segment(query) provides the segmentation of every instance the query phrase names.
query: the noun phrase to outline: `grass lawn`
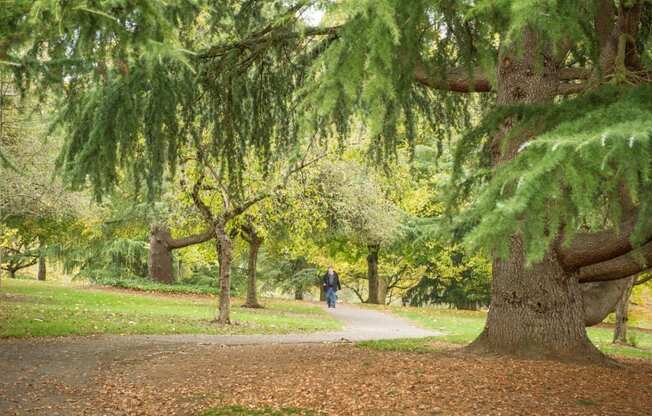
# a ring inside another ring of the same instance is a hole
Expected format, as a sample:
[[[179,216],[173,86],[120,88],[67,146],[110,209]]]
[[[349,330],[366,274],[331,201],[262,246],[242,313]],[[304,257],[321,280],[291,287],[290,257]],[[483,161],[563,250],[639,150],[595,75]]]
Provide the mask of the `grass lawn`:
[[[55,282],[43,282],[28,280],[3,279],[0,291],[0,337],[17,337],[107,334],[277,334],[337,330],[341,328],[340,323],[317,306],[305,302],[263,299],[266,309],[241,309],[242,299],[232,299],[232,319],[236,324],[224,327],[212,323],[217,307],[217,298],[205,296],[164,296],[150,293],[142,294],[111,291],[67,285]]]
[[[472,342],[483,328],[486,316],[486,312],[443,309],[428,307],[423,308],[392,306],[388,307],[365,305],[367,307],[384,309],[413,321],[422,327],[443,332],[443,336],[414,340],[400,340],[370,341],[359,343],[363,346],[385,350],[406,350],[419,352],[432,351],[442,348],[437,343],[459,344],[463,345]],[[597,328],[593,327],[588,329],[589,336],[593,343],[604,352],[611,355],[638,358],[652,359],[652,333],[628,329],[628,336],[635,341],[637,348],[611,344],[614,330],[607,328]]]

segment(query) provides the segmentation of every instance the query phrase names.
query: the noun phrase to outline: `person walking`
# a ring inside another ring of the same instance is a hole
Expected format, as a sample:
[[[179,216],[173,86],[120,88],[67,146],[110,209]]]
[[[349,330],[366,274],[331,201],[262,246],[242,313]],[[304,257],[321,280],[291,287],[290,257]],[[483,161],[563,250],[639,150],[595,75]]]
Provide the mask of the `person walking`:
[[[337,300],[337,291],[341,289],[341,287],[338,274],[334,271],[332,266],[328,266],[328,271],[324,274],[323,279],[323,286],[325,290],[327,304],[329,308],[335,308]]]

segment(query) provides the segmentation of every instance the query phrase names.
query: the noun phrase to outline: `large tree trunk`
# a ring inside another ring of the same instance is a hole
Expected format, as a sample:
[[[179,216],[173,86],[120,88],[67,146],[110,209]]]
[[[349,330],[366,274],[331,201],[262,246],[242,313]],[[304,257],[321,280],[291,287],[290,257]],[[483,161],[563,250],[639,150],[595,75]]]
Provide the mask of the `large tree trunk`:
[[[628,307],[629,309],[630,298],[634,284],[635,276],[633,276],[626,279],[626,287],[621,296],[616,307],[616,321],[615,325],[613,343],[617,343],[628,344],[627,335]]]
[[[14,279],[16,278],[16,270],[14,269],[10,269],[8,270],[9,276],[9,278]]]
[[[382,290],[380,281],[378,274],[378,265],[379,245],[368,245],[367,266],[368,288],[369,293],[368,298],[368,303],[373,304],[384,304],[385,291]]]
[[[220,224],[216,226],[217,247],[219,262],[220,285],[219,302],[219,307],[216,319],[217,323],[224,325],[230,324],[230,273],[232,257],[232,242],[226,231],[225,225]]]
[[[505,260],[496,259],[493,263],[492,301],[483,333],[469,346],[472,350],[529,357],[545,357],[578,360],[602,361],[603,356],[588,339],[584,325],[583,302],[578,281],[563,269],[557,256],[550,251],[541,262],[525,267],[524,252],[521,238],[514,236],[511,240],[511,255]]]
[[[256,275],[257,259],[259,248],[262,242],[262,240],[253,234],[248,241],[249,245],[248,272],[247,291],[246,300],[243,307],[254,308],[262,308],[257,299],[257,288]]]
[[[523,356],[590,361],[604,361],[604,357],[588,339],[584,325],[583,302],[577,276],[564,270],[556,253],[551,248],[540,262],[526,266],[523,243],[520,236],[515,235],[510,238],[510,253],[506,259],[494,258],[493,266],[492,300],[484,330],[469,348],[474,351]],[[559,82],[556,64],[547,51],[551,49],[541,44],[536,34],[526,29],[519,49],[501,47],[497,80],[497,102],[502,105],[542,103],[551,102],[556,93]],[[498,165],[512,159],[521,145],[531,139],[531,134],[524,132],[517,137],[508,137],[508,132],[516,120],[509,119],[504,122],[501,132],[494,138],[493,149],[494,163]]]
[[[295,289],[294,298],[296,300],[304,300],[304,291],[302,287],[298,287]]]
[[[45,281],[46,279],[46,259],[44,255],[40,253],[38,261],[38,266],[37,279],[40,281]]]
[[[149,275],[151,279],[158,282],[170,284],[174,282],[172,250],[168,247],[168,242],[171,238],[168,230],[162,226],[152,225],[150,232],[150,245],[148,261]]]

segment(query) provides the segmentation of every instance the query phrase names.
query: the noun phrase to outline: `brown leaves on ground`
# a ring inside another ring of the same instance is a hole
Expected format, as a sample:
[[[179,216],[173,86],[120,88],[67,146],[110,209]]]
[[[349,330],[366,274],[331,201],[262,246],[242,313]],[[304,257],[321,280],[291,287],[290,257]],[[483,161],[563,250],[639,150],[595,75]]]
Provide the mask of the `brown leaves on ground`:
[[[288,345],[226,347],[199,345],[188,346],[154,353],[150,351],[139,359],[120,360],[107,367],[88,384],[74,390],[71,400],[79,407],[68,408],[65,400],[59,404],[64,414],[194,415],[210,407],[236,404],[251,407],[292,407],[308,409],[327,415],[571,415],[650,415],[652,410],[652,362],[628,360],[622,368],[571,365],[547,361],[533,361],[481,357],[455,352],[421,354],[373,351],[349,345]]]

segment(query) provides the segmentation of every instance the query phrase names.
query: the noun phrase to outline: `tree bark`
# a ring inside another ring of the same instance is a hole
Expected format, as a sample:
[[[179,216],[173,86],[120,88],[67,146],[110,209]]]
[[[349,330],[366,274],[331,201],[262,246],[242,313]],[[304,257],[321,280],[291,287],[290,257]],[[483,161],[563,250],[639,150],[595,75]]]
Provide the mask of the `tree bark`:
[[[15,276],[16,270],[12,269],[10,269],[8,270],[9,276],[9,278],[14,279],[16,278],[16,274]]]
[[[38,261],[38,270],[37,277],[39,281],[45,281],[46,279],[46,259],[44,255],[40,253]]]
[[[158,282],[165,283],[173,283],[175,279],[174,274],[172,250],[187,247],[191,245],[202,243],[213,238],[214,234],[212,230],[178,239],[173,239],[168,229],[161,225],[153,224],[150,228],[150,247],[148,261],[148,269],[150,278]]]
[[[149,274],[150,278],[157,282],[170,284],[174,282],[173,267],[173,261],[172,252],[167,243],[170,238],[169,231],[164,227],[157,225],[152,225],[150,229],[150,244],[148,262]]]
[[[514,234],[509,240],[510,254],[504,259],[494,257],[493,264],[492,300],[483,333],[468,347],[473,351],[532,357],[543,357],[584,361],[602,362],[606,359],[588,339],[584,323],[583,304],[579,283],[576,276],[565,270],[556,252],[549,249],[541,262],[526,266],[522,237]],[[556,94],[559,83],[558,69],[551,58],[551,48],[541,44],[536,33],[525,29],[519,48],[501,46],[497,74],[497,102],[502,105],[526,104],[551,102]],[[495,137],[492,144],[493,161],[496,166],[514,158],[520,146],[532,138],[532,134],[523,133],[518,137],[506,138],[515,120],[509,119],[504,121],[501,131]]]
[[[611,313],[615,310],[618,302],[627,286],[627,279],[592,283],[581,283],[580,286],[582,294],[584,309],[584,320],[585,326],[592,326],[600,323]]]
[[[379,282],[378,269],[378,263],[379,245],[368,245],[367,266],[368,288],[369,293],[367,302],[371,304],[384,304],[384,297],[385,293],[381,288],[381,283]]]
[[[255,235],[250,235],[248,240],[249,246],[248,271],[247,290],[246,300],[243,307],[254,308],[262,308],[257,299],[257,287],[256,276],[257,259],[259,248],[262,243],[261,239]]]
[[[304,300],[304,293],[303,288],[299,287],[298,286],[295,290],[294,297],[295,300]]]
[[[583,302],[578,281],[564,270],[555,253],[549,252],[541,262],[526,267],[523,244],[520,237],[514,235],[511,239],[511,255],[505,260],[496,259],[493,263],[492,301],[483,333],[470,345],[470,350],[537,358],[544,357],[558,359],[600,361],[605,358],[588,339],[584,325]]]
[[[627,335],[627,331],[628,311],[630,299],[635,280],[635,276],[626,278],[626,287],[621,296],[616,307],[616,321],[615,325],[613,343],[628,344]]]
[[[220,288],[219,299],[219,305],[218,314],[216,318],[217,323],[223,325],[227,325],[231,323],[230,316],[230,273],[232,257],[232,241],[226,232],[226,228],[225,224],[219,224],[215,226],[215,231],[217,238],[217,249],[219,261]]]

